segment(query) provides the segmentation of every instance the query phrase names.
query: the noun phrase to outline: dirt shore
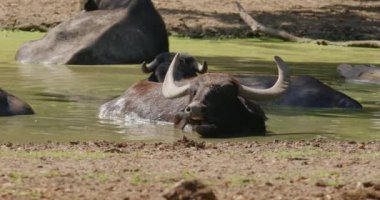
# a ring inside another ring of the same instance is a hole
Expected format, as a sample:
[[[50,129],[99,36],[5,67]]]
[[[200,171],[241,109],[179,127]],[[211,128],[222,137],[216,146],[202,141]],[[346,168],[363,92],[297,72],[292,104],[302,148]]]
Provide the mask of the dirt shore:
[[[258,21],[271,27],[282,29],[299,36],[305,36],[313,38],[321,38],[335,40],[345,40],[380,39],[380,1],[366,0],[321,0],[317,1],[311,0],[240,0],[242,4]],[[170,33],[174,35],[197,37],[247,37],[252,36],[250,29],[240,19],[233,1],[227,0],[152,0],[163,17]],[[65,1],[51,0],[2,0],[0,4],[0,27],[10,29],[33,30],[45,31],[59,23],[70,18],[80,11],[79,0],[69,0]]]
[[[380,199],[380,141],[363,143],[343,141],[327,141],[323,139],[289,142],[284,141],[239,143],[206,143],[183,139],[173,143],[131,143],[85,142],[34,144],[17,145],[8,143],[0,146],[0,199],[164,199],[164,195],[169,199],[194,195],[194,199],[336,199]],[[173,188],[176,184],[181,186],[181,180],[188,181],[183,184],[192,192],[186,192],[186,188]]]

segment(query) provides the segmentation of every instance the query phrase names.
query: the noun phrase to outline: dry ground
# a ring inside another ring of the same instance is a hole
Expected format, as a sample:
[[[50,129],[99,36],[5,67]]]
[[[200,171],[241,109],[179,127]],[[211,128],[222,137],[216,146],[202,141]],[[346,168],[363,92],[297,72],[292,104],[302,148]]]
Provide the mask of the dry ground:
[[[219,199],[380,199],[380,141],[364,143],[328,141],[321,139],[308,141],[286,142],[275,141],[271,142],[223,143],[202,143],[184,139],[173,143],[120,143],[98,142],[72,142],[67,144],[57,143],[17,145],[13,144],[0,144],[0,199],[159,199],[164,199],[163,194],[187,195],[184,190],[171,191],[174,185],[181,180],[191,181],[196,180],[207,186],[199,192],[193,184],[193,191],[187,194],[198,195],[199,199],[213,199],[212,193]]]
[[[380,1],[376,0],[284,0],[240,0],[243,6],[259,21],[269,26],[286,30],[291,33],[302,36],[335,40],[380,39]],[[249,28],[240,19],[233,1],[229,0],[152,0],[163,17],[171,34],[194,37],[242,37],[253,36]],[[79,0],[0,0],[0,27],[13,29],[30,30],[46,30],[62,21],[69,19],[79,11]]]

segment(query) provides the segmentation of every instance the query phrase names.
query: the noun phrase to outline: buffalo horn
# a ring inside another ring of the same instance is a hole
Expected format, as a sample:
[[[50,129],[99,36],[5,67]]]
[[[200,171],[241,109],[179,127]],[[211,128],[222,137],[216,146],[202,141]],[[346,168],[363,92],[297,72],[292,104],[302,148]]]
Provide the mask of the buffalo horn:
[[[206,73],[208,69],[208,65],[206,61],[205,62],[204,60],[203,65],[198,62],[196,62],[197,67],[196,68],[198,72],[199,73],[204,74],[202,73]]]
[[[156,59],[154,59],[154,60],[147,64],[146,64],[145,60],[142,64],[142,71],[145,73],[150,73],[154,71],[158,64],[158,60]]]
[[[190,86],[190,84],[188,84],[181,86],[180,87],[175,85],[174,80],[174,68],[176,68],[179,62],[179,53],[177,53],[171,63],[168,70],[163,83],[162,89],[162,93],[165,98],[174,98],[179,97],[184,95],[189,88]]]
[[[287,89],[289,84],[290,78],[288,67],[286,63],[279,57],[275,55],[274,59],[277,64],[278,72],[278,78],[276,82],[271,88],[265,89],[260,89],[248,87],[249,86],[240,85],[240,89],[239,94],[242,96],[247,98],[251,100],[260,101],[269,100],[277,98],[281,96]]]

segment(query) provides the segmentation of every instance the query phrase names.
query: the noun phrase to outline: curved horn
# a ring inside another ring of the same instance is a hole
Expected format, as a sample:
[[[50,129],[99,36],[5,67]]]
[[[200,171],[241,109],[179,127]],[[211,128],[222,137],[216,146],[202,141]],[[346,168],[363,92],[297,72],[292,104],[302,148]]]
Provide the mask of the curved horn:
[[[278,78],[276,82],[271,88],[265,89],[259,89],[248,87],[249,86],[240,85],[240,89],[239,94],[242,96],[252,100],[258,100],[258,101],[274,99],[279,97],[280,96],[287,90],[290,80],[289,70],[287,65],[280,57],[276,56],[275,55],[274,59],[277,64],[278,72]]]
[[[165,98],[174,98],[179,97],[184,95],[189,88],[191,84],[187,84],[179,87],[175,85],[174,80],[174,68],[178,65],[179,61],[179,53],[177,53],[171,63],[168,70],[163,83],[162,89],[162,93]]]
[[[196,66],[197,72],[202,74],[207,72],[208,68],[208,65],[206,61],[203,62],[203,65],[196,61],[194,62],[196,62]]]
[[[154,60],[147,64],[146,64],[145,60],[142,64],[141,68],[144,73],[150,73],[154,71],[158,64],[158,60],[155,58]]]

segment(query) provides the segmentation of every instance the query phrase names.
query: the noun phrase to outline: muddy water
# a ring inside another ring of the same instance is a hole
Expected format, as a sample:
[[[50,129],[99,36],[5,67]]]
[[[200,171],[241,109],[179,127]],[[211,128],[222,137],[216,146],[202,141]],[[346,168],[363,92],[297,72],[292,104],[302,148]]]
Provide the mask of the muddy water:
[[[13,61],[15,52],[22,42],[32,39],[39,38],[43,34],[36,33],[14,32],[0,32],[0,87],[20,97],[31,104],[38,114],[30,116],[0,117],[0,142],[39,142],[50,141],[96,140],[131,141],[170,141],[175,140],[185,135],[192,138],[198,138],[196,133],[178,131],[173,129],[171,125],[165,124],[144,122],[133,118],[114,120],[107,120],[98,118],[98,109],[101,104],[121,93],[137,80],[143,79],[147,75],[142,74],[138,65],[86,66],[53,66],[20,64]],[[363,104],[365,110],[359,111],[353,111],[338,109],[309,109],[274,107],[264,107],[269,119],[267,125],[270,132],[267,137],[249,137],[242,140],[306,139],[320,136],[337,139],[362,140],[380,139],[380,84],[361,84],[343,81],[336,74],[336,66],[341,63],[365,63],[380,64],[380,50],[373,49],[330,47],[279,42],[274,40],[195,40],[176,38],[171,38],[171,51],[178,51],[187,52],[199,58],[207,60],[210,65],[210,71],[221,71],[231,73],[251,73],[272,74],[276,72],[272,59],[273,55],[279,55],[290,64],[293,74],[306,74],[315,76],[332,87],[341,91],[353,97]]]

